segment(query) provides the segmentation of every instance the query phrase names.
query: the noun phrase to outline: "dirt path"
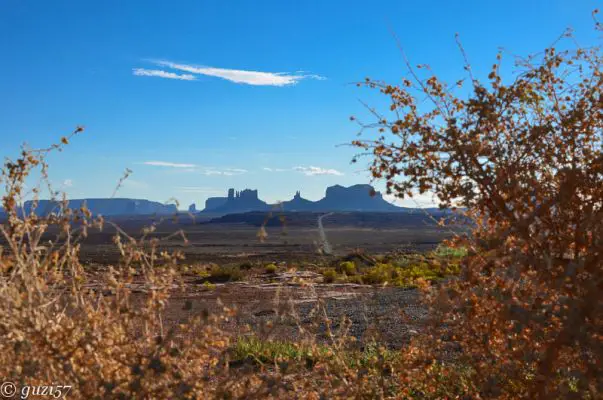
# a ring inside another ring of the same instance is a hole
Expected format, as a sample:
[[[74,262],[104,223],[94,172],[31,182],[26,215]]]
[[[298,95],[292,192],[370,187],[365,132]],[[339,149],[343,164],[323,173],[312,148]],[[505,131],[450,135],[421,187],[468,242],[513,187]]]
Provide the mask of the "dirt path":
[[[331,215],[335,213],[329,213],[318,216],[318,228],[323,252],[327,255],[331,255],[333,253],[332,248],[328,240],[325,232],[324,229],[322,221],[323,218]]]

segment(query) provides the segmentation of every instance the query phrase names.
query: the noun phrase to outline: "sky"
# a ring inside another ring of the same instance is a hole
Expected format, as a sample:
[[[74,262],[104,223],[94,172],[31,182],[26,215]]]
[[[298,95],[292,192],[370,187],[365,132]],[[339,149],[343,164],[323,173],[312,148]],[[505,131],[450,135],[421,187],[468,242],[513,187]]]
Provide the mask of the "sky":
[[[463,61],[454,39],[458,33],[476,74],[486,76],[500,46],[513,54],[526,55],[544,49],[568,27],[573,27],[579,40],[591,45],[596,37],[590,13],[603,3],[589,0],[455,1],[344,1],[224,0],[160,1],[147,0],[61,1],[0,0],[0,155],[14,158],[23,142],[36,149],[55,142],[81,124],[86,130],[63,151],[50,157],[52,185],[72,198],[110,197],[125,169],[133,170],[116,196],[165,201],[175,197],[183,208],[194,202],[201,209],[207,197],[224,195],[229,187],[258,189],[260,198],[270,202],[290,199],[298,189],[309,200],[321,199],[327,186],[369,183],[368,159],[350,163],[357,150],[346,144],[355,139],[359,128],[348,117],[367,114],[362,102],[380,107],[384,100],[369,90],[353,85],[367,76],[396,84],[407,74],[393,33],[413,64],[429,64],[438,77],[453,82],[464,76]],[[429,195],[398,205],[430,205]]]

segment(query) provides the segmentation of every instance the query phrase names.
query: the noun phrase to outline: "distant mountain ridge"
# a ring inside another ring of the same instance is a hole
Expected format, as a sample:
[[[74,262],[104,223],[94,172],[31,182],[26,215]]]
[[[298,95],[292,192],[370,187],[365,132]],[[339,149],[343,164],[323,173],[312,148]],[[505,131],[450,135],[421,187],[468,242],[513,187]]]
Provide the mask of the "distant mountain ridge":
[[[79,209],[85,204],[93,215],[113,216],[130,215],[152,215],[150,214],[165,215],[174,214],[178,212],[176,205],[157,202],[141,199],[117,198],[93,198],[89,199],[73,199],[68,201],[68,209]],[[60,212],[61,206],[61,202],[52,200],[39,200],[37,206],[34,211],[36,215],[42,216],[46,216],[52,213],[56,213]],[[23,208],[25,213],[30,214],[34,206],[34,201],[25,201]]]
[[[380,192],[375,191],[371,185],[365,184],[360,184],[347,187],[339,185],[331,186],[326,189],[325,197],[315,202],[303,198],[298,190],[293,199],[279,204],[271,205],[259,199],[257,190],[246,189],[239,192],[229,188],[228,197],[214,197],[206,199],[205,208],[202,213],[228,214],[258,211],[266,211],[277,208],[287,211],[346,211],[369,212],[402,212],[410,209],[399,207],[386,201]]]
[[[245,189],[240,191],[230,188],[226,197],[213,197],[206,200],[204,209],[200,212],[192,204],[189,208],[189,213],[199,213],[211,215],[223,215],[261,211],[280,210],[288,212],[408,212],[414,208],[399,207],[386,201],[380,192],[374,190],[373,186],[366,184],[359,184],[348,187],[337,185],[327,187],[324,197],[316,202],[303,198],[298,190],[292,199],[276,204],[270,204],[260,199],[257,190]],[[90,198],[69,200],[68,208],[79,209],[85,204],[93,215],[114,216],[159,215],[172,215],[178,213],[176,205],[157,202],[141,199],[119,198]],[[53,212],[60,212],[61,205],[59,201],[40,200],[35,210],[36,215],[45,216]],[[34,203],[27,200],[24,204],[24,212],[29,214],[32,210]],[[0,217],[6,216],[0,206]]]

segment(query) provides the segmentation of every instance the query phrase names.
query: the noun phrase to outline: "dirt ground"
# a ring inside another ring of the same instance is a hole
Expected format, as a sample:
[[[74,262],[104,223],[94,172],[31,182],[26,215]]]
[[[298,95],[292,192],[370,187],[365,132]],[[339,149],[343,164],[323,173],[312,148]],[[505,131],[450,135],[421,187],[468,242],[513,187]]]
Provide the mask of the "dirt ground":
[[[375,340],[392,348],[398,348],[412,336],[421,333],[423,323],[427,315],[427,309],[421,304],[419,290],[394,287],[380,287],[352,284],[323,284],[320,274],[303,272],[268,274],[261,280],[253,282],[230,282],[211,286],[202,284],[202,278],[186,277],[184,287],[173,291],[164,313],[163,323],[166,330],[191,318],[223,313],[226,307],[235,311],[234,316],[224,322],[223,328],[236,336],[252,334],[264,340],[296,340],[309,339],[328,344],[331,340],[329,332],[335,337],[349,336],[356,337],[359,348]],[[134,301],[142,301],[146,295],[144,284],[134,290]]]
[[[252,332],[264,339],[290,339],[303,337],[302,330],[319,341],[329,342],[325,317],[330,318],[332,331],[337,334],[346,333],[357,338],[360,345],[374,339],[393,347],[399,347],[412,335],[420,333],[426,310],[420,303],[418,290],[350,284],[324,284],[316,269],[305,269],[304,265],[325,263],[359,249],[369,254],[378,254],[403,249],[422,252],[432,249],[445,238],[450,237],[450,232],[435,226],[403,226],[384,229],[377,227],[336,225],[325,218],[324,229],[333,251],[331,255],[321,254],[320,236],[316,226],[266,227],[267,236],[263,242],[258,239],[258,227],[240,223],[216,224],[175,222],[166,220],[158,224],[154,236],[162,239],[161,248],[171,250],[181,250],[186,256],[185,264],[202,265],[206,263],[231,264],[250,262],[259,265],[279,263],[278,274],[265,274],[261,267],[258,274],[244,282],[230,282],[207,285],[197,275],[186,276],[184,290],[174,291],[167,305],[164,320],[166,327],[183,322],[189,318],[207,313],[220,313],[225,306],[237,310],[236,316],[227,322],[225,328],[234,333],[243,335]],[[92,233],[83,244],[81,253],[83,261],[91,266],[115,263],[119,257],[112,242],[113,230],[109,226],[105,231]],[[150,221],[126,221],[119,226],[134,237],[140,237],[140,230]],[[181,229],[187,240],[186,244],[181,236],[163,239]]]
[[[188,262],[227,262],[231,260],[307,261],[321,256],[321,239],[317,226],[285,227],[277,227],[269,226],[265,228],[267,235],[263,241],[258,240],[259,227],[240,223],[207,224],[201,223],[192,224],[181,220],[176,223],[168,219],[157,225],[153,236],[162,239],[161,248],[168,250],[181,250],[185,255]],[[451,231],[431,225],[390,227],[386,229],[375,226],[349,226],[331,223],[327,218],[324,223],[324,229],[334,256],[342,256],[360,248],[370,254],[384,253],[403,248],[424,251],[432,249],[444,239],[451,236]],[[84,262],[106,264],[115,262],[119,255],[111,240],[115,232],[110,225],[102,232],[92,232],[83,244],[81,254]],[[143,227],[149,225],[152,221],[118,221],[121,228],[137,239]],[[165,238],[182,229],[183,236],[176,235],[167,240]]]

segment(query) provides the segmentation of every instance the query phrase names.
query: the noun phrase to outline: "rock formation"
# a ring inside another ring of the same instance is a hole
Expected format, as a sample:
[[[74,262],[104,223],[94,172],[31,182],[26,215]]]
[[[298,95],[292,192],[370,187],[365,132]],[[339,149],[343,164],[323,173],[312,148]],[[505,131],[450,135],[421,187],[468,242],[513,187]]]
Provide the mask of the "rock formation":
[[[395,206],[383,199],[381,193],[375,191],[371,185],[360,185],[346,187],[336,185],[327,188],[325,197],[316,202],[302,198],[299,190],[291,200],[283,202],[280,205],[284,211],[351,211],[386,212],[407,211],[408,209]],[[261,211],[270,209],[269,205],[258,199],[258,190],[249,190],[237,191],[229,188],[228,197],[216,197],[206,200],[206,208],[202,212],[225,214],[252,211]]]
[[[203,211],[210,211],[220,207],[226,203],[228,199],[227,197],[209,197],[205,202],[205,207]]]
[[[284,211],[309,211],[314,210],[315,203],[309,200],[302,198],[300,191],[297,191],[293,199],[292,200],[281,203],[282,207]]]
[[[206,207],[203,212],[223,214],[252,211],[261,211],[269,209],[269,205],[258,198],[258,190],[245,189],[241,191],[236,191],[232,188],[228,190],[228,197],[214,197],[206,200]]]
[[[316,209],[322,211],[398,211],[402,209],[384,200],[380,192],[376,192],[372,186],[367,184],[358,184],[346,188],[339,185],[332,186],[327,188],[325,197],[316,203]]]
[[[137,199],[115,198],[117,199],[77,199],[69,200],[67,207],[71,209],[79,209],[85,204],[87,208],[91,211],[93,215],[114,216],[139,215],[153,215],[151,214],[164,215],[174,214],[178,211],[176,206],[172,204],[165,204],[141,199]],[[34,211],[36,215],[45,216],[51,213],[61,213],[61,202],[48,200],[40,200]],[[32,211],[34,205],[32,201],[26,201],[23,208],[25,213],[28,214]]]

